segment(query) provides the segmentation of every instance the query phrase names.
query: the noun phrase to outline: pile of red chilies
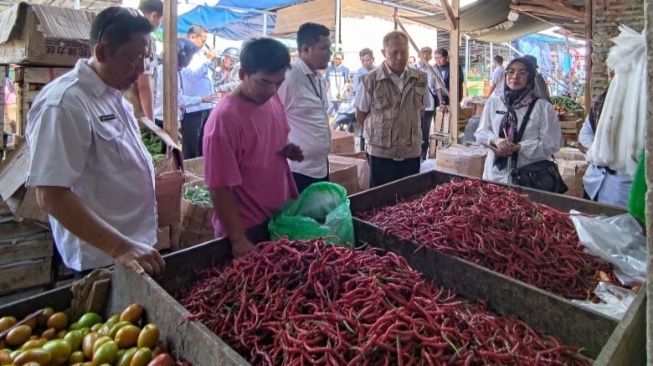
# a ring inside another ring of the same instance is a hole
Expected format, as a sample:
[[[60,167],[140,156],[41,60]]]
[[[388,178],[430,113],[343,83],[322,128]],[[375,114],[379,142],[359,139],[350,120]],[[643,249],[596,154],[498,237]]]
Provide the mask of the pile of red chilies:
[[[177,298],[192,313],[187,320],[199,320],[230,346],[255,365],[589,365],[576,348],[561,345],[552,337],[541,336],[518,319],[494,315],[481,304],[474,304],[459,297],[454,293],[427,282],[400,257],[390,253],[381,256],[377,251],[370,249],[360,251],[326,244],[322,240],[293,242],[282,241],[259,244],[256,250],[222,268],[211,268],[202,272],[198,281]]]
[[[362,218],[382,228],[384,232],[415,240],[422,245],[433,247],[441,251],[469,261],[550,292],[569,299],[593,299],[592,292],[599,281],[599,271],[606,273],[615,281],[610,264],[598,258],[585,253],[569,215],[543,205],[532,202],[527,195],[496,185],[485,183],[479,180],[456,180],[442,185],[417,199],[363,214]]]

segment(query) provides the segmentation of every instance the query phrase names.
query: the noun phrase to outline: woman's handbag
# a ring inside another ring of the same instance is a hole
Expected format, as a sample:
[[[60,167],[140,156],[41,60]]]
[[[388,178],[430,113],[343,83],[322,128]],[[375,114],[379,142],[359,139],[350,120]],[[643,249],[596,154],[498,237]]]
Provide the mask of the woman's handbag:
[[[559,194],[565,193],[568,189],[562,178],[554,161],[550,160],[544,160],[533,163],[517,168],[518,152],[512,154],[511,169],[511,174],[514,184],[521,186]],[[537,100],[536,98],[530,105],[518,132],[515,143],[520,142],[526,126],[530,119],[530,115]]]

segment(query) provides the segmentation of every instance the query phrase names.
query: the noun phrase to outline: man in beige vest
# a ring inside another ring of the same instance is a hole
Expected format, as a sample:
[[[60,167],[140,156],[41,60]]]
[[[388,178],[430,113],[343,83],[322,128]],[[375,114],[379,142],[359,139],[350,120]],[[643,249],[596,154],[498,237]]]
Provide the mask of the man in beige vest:
[[[427,75],[423,72],[407,67],[408,55],[408,38],[403,32],[393,31],[384,36],[382,52],[386,60],[381,66],[361,77],[358,91],[354,103],[357,121],[363,125],[364,136],[366,140],[366,150],[370,166],[370,187],[376,187],[418,173],[420,169],[421,138],[421,119],[425,105],[431,96],[427,91]]]

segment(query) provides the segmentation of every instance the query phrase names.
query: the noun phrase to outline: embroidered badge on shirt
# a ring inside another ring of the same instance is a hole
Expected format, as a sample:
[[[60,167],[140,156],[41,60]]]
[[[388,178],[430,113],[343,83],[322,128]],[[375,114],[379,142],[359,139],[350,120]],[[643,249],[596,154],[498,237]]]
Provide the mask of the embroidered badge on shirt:
[[[114,120],[116,119],[116,115],[114,114],[110,114],[108,115],[104,115],[99,117],[100,119],[100,121],[104,122]]]

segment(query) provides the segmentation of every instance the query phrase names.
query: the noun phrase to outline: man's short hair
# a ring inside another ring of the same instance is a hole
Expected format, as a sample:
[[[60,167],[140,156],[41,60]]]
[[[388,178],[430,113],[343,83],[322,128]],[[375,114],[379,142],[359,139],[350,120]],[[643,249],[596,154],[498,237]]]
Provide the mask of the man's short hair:
[[[443,57],[449,57],[449,53],[447,49],[443,48],[440,48],[435,51],[435,54],[441,55]]]
[[[201,25],[197,24],[193,24],[188,30],[187,32],[187,36],[191,36],[192,35],[196,36],[200,36],[205,33],[208,33],[208,30],[204,27]]]
[[[493,57],[493,61],[494,61],[499,64],[502,65],[504,61],[503,57],[499,55],[497,55]]]
[[[359,53],[359,57],[361,58],[367,55],[368,55],[372,58],[374,58],[373,51],[369,48],[363,48]]]
[[[335,59],[335,56],[340,56],[343,61],[344,59],[344,53],[341,51],[335,51],[333,55]]]
[[[139,3],[138,9],[142,12],[147,16],[153,13],[157,13],[159,16],[163,15],[164,9],[164,5],[162,0],[141,0],[140,5]]]
[[[121,46],[130,42],[133,35],[140,34],[148,34],[152,32],[153,28],[149,20],[142,15],[139,11],[130,8],[118,6],[113,6],[105,9],[97,15],[92,24],[89,39],[89,45],[92,51],[99,42],[105,43],[110,54],[114,55]]]
[[[384,36],[383,41],[383,45],[384,47],[388,44],[390,40],[404,40],[408,43],[408,38],[406,34],[400,31],[391,31]]]
[[[428,46],[427,46],[420,48],[420,53],[428,52],[431,53],[433,52],[432,48]]]
[[[240,60],[241,68],[245,70],[246,74],[250,75],[262,70],[272,74],[283,70],[287,70],[290,66],[290,55],[286,46],[280,42],[271,38],[266,37],[262,37],[249,40],[244,43],[240,55]]]
[[[314,46],[320,41],[320,37],[329,37],[330,33],[329,29],[323,25],[311,22],[307,22],[300,26],[297,34],[297,47],[299,51],[304,44],[310,47]]]

